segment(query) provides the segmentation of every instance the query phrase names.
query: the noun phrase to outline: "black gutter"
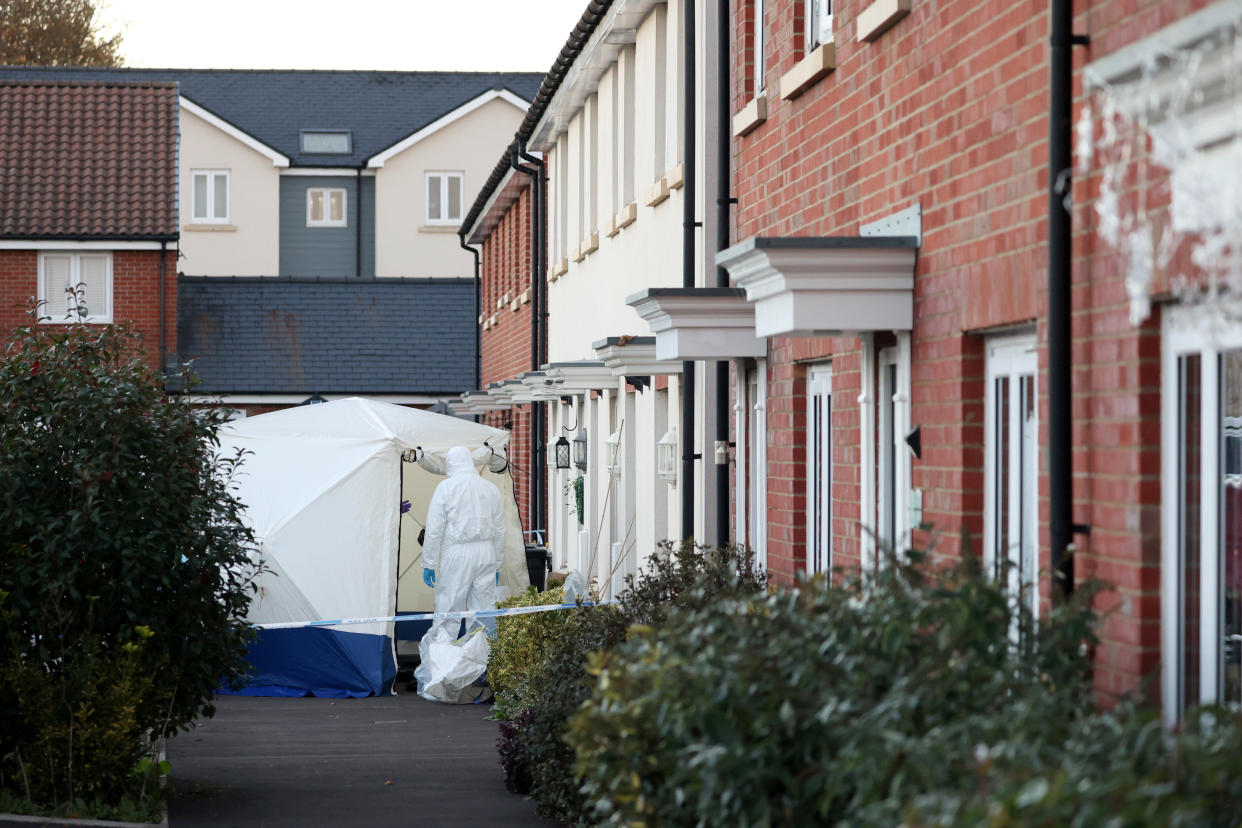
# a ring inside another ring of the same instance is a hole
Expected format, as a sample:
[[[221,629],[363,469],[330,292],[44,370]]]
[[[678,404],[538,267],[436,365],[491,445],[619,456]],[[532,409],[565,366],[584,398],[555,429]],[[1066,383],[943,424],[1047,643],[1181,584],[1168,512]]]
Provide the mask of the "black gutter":
[[[100,234],[96,235],[86,234],[48,234],[34,235],[15,233],[0,234],[0,240],[43,241],[104,242],[152,242],[169,243],[178,241],[178,234]]]
[[[731,195],[731,124],[726,116],[730,109],[730,31],[729,26],[730,0],[718,0],[717,7],[717,149],[717,207],[716,252],[726,250],[730,244],[731,204],[736,201]],[[730,431],[729,412],[730,394],[728,361],[721,360],[716,362],[716,442],[728,445]],[[716,465],[716,503],[717,515],[716,528],[718,543],[722,545],[730,540],[729,465],[727,461]],[[716,269],[716,282],[718,287],[726,288],[730,286],[728,270],[718,265]]]
[[[1073,524],[1072,411],[1072,313],[1071,280],[1072,275],[1071,222],[1068,201],[1072,188],[1072,45],[1086,45],[1086,38],[1073,36],[1073,0],[1053,0],[1050,13],[1050,80],[1048,308],[1048,352],[1049,448],[1050,564],[1054,580],[1052,593],[1054,602],[1068,596],[1074,589],[1073,535],[1086,529]]]
[[[696,189],[696,130],[695,92],[696,76],[695,22],[695,2],[687,2],[684,6],[684,125],[683,244],[683,287],[696,287],[695,269]],[[695,473],[695,424],[696,362],[684,360],[682,376],[682,416],[681,433],[682,465],[680,485],[681,489],[681,535],[683,539],[692,538],[694,531]]]
[[[523,165],[519,159],[526,156],[520,152],[516,139],[510,146],[509,162],[513,170],[528,176],[531,180],[530,236],[531,240],[531,371],[537,371],[542,363],[540,359],[540,323],[538,293],[538,286],[540,278],[539,262],[540,234],[540,209],[538,196],[542,175],[540,168]],[[533,531],[542,528],[539,505],[543,492],[542,477],[543,469],[539,459],[542,437],[536,412],[542,407],[533,401],[530,405],[530,459],[531,481],[529,527]]]
[[[473,266],[475,293],[475,372],[473,387],[479,389],[481,380],[481,354],[480,339],[481,293],[480,260],[480,254],[477,249],[468,245],[465,240],[465,229],[458,230],[460,247],[472,254],[474,262]]]

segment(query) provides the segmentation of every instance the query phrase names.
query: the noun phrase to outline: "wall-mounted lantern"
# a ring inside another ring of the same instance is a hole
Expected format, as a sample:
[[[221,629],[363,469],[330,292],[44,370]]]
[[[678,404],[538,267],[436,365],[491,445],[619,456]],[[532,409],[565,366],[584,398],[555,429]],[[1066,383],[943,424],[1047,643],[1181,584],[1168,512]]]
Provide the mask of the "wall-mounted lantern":
[[[584,473],[587,469],[587,460],[588,438],[586,428],[581,428],[573,441],[574,465]]]
[[[620,454],[619,446],[621,437],[621,429],[619,428],[606,439],[605,447],[608,473],[620,478],[623,459]]]
[[[678,451],[678,435],[676,429],[672,429],[663,436],[657,443],[657,472],[660,477],[673,486],[677,485],[678,467],[677,455]]]
[[[553,450],[550,454],[554,461],[554,467],[557,469],[570,469],[570,443],[562,434],[554,443]]]

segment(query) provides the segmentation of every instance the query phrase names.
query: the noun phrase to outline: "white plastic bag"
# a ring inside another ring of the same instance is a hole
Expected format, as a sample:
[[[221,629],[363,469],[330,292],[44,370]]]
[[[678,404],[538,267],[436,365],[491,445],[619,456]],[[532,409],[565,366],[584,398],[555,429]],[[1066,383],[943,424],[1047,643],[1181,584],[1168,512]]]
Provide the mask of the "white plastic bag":
[[[419,695],[429,700],[453,704],[468,704],[490,697],[490,689],[474,684],[486,670],[490,647],[485,628],[479,627],[461,638],[455,640],[445,625],[439,625],[435,633],[430,632],[420,641],[419,650],[421,662],[414,672]]]

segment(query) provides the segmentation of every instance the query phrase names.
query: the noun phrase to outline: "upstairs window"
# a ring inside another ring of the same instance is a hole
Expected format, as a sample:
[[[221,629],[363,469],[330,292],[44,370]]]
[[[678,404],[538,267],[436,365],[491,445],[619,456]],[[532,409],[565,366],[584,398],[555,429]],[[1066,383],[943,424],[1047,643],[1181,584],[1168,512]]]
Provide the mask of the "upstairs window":
[[[192,170],[192,199],[191,222],[197,224],[227,224],[229,220],[229,170]]]
[[[458,225],[462,220],[462,213],[464,178],[464,173],[456,171],[427,172],[426,179],[426,224],[431,225]]]
[[[806,40],[808,53],[820,45],[833,42],[833,17],[832,0],[806,0],[807,4],[806,17],[807,25]]]
[[[347,194],[345,188],[307,188],[307,227],[347,227],[346,204]]]
[[[112,323],[112,253],[85,253],[49,252],[39,255],[38,272],[38,299],[41,304],[40,316],[48,317],[47,323],[79,322],[78,310],[86,310],[80,321],[92,323]]]
[[[347,155],[352,154],[351,133],[347,130],[302,130],[300,134],[300,146],[302,154]]]

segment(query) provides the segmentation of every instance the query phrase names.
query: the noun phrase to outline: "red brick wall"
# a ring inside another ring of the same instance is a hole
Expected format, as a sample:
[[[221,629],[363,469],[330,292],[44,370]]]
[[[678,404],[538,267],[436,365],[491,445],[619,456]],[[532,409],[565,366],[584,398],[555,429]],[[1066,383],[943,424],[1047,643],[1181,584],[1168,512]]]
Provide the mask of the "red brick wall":
[[[112,252],[113,282],[113,318],[115,322],[132,321],[142,334],[149,364],[155,369],[160,369],[160,250],[118,250]],[[26,311],[29,300],[37,294],[38,260],[39,250],[0,250],[0,331],[7,332],[30,321]],[[176,250],[166,252],[165,278],[165,349],[170,353],[177,351],[176,332],[177,294],[176,275]]]
[[[871,44],[856,40],[855,19],[868,0],[834,2],[837,69],[790,102],[780,99],[779,77],[801,59],[801,0],[767,0],[768,119],[734,144],[735,237],[857,235],[860,225],[921,202],[924,240],[917,262],[911,374],[911,423],[922,426],[923,457],[912,462],[913,486],[924,491],[924,520],[934,525],[938,555],[957,556],[966,532],[980,552],[984,501],[984,333],[1033,324],[1039,343],[1041,568],[1048,565],[1046,334],[1048,99],[1048,4],[1007,0],[914,0],[911,13]],[[1098,173],[1075,182],[1073,303],[1075,521],[1092,525],[1091,538],[1079,538],[1078,576],[1098,575],[1113,582],[1098,660],[1097,685],[1107,694],[1122,692],[1156,669],[1159,655],[1159,316],[1141,327],[1130,325],[1121,262],[1093,233],[1091,200],[1099,191]],[[771,339],[768,392],[768,559],[777,580],[788,581],[805,560],[806,361],[832,358],[834,402],[834,552],[838,564],[859,560],[859,339]],[[1075,49],[1075,90],[1081,90],[1081,67],[1206,5],[1206,0],[1079,0],[1074,31],[1092,34],[1091,50]],[[735,0],[733,111],[738,112],[754,94],[752,2]]]
[[[481,367],[481,385],[513,378],[533,367],[532,357],[531,246],[530,228],[531,190],[526,186],[482,245],[481,262],[481,313],[486,324],[480,335]],[[525,528],[532,529],[530,500],[532,460],[530,449],[531,405],[516,405],[507,411],[490,412],[481,419],[486,424],[510,430],[509,450],[516,496]],[[507,294],[509,302],[500,303]]]

